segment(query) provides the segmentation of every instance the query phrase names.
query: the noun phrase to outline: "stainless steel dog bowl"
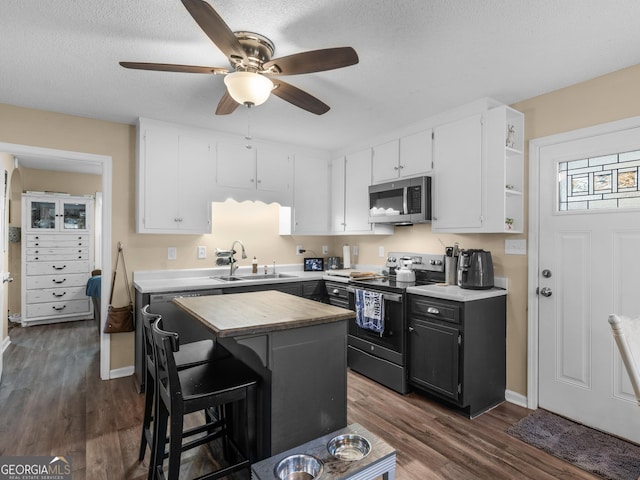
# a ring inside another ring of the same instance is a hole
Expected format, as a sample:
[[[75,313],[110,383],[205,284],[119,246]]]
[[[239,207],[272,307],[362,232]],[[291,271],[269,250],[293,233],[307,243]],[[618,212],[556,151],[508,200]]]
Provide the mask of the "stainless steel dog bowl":
[[[368,455],[371,450],[371,444],[366,438],[356,434],[345,434],[337,436],[330,440],[327,446],[329,453],[334,457],[343,461],[356,461],[361,459]]]
[[[320,460],[310,455],[304,454],[297,454],[286,457],[277,464],[275,470],[276,477],[281,480],[312,480],[316,478],[322,473],[323,465]]]

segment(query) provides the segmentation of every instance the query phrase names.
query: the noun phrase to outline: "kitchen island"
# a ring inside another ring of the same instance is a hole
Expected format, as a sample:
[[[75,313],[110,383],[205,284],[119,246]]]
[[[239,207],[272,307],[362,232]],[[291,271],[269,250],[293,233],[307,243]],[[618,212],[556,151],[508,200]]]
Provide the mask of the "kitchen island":
[[[346,378],[347,364],[347,320],[355,316],[355,312],[277,291],[262,291],[221,295],[176,298],[172,301],[213,333],[220,345],[247,364],[260,375],[257,439],[257,460],[266,458],[346,426],[347,422]]]

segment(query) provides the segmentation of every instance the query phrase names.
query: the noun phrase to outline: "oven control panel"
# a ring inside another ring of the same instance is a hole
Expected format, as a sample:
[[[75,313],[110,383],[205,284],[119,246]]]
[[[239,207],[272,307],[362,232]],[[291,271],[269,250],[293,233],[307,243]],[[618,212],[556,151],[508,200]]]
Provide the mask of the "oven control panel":
[[[405,266],[414,270],[425,270],[437,272],[444,272],[444,254],[415,253],[411,252],[390,252],[386,260],[385,266],[391,270],[394,270],[403,266]]]

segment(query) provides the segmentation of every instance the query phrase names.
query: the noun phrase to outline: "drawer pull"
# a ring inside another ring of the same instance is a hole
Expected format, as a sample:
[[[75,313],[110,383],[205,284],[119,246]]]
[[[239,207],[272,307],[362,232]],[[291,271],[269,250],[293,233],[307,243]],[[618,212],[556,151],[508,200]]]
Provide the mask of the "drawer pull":
[[[431,314],[435,314],[436,315],[440,314],[440,312],[438,308],[434,307],[428,307],[427,309],[427,313]]]
[[[51,267],[55,270],[61,270],[67,267],[65,266],[67,265],[63,265],[62,267],[57,267],[54,265]]]
[[[66,277],[65,279],[59,280],[60,281],[53,279],[52,281],[57,284],[61,284],[65,282],[66,281]]]
[[[338,289],[334,289],[332,292],[332,294],[337,295],[339,294],[339,290]]]
[[[57,294],[55,293],[51,294],[55,297],[59,297],[58,298],[63,296],[67,293],[65,292],[61,293],[63,294]]]
[[[64,305],[57,307],[58,306],[53,306],[52,308],[57,311],[60,311],[64,309],[65,307],[66,309],[66,305]]]

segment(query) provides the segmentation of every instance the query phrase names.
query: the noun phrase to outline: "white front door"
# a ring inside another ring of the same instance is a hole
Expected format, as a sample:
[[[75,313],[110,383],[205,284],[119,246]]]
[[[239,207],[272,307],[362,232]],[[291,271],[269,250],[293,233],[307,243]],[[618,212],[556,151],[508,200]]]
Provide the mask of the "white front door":
[[[614,343],[607,320],[609,313],[640,316],[640,200],[638,192],[640,157],[640,127],[544,146],[540,149],[538,270],[539,386],[539,406],[587,425],[640,443],[640,409],[634,400],[633,391]]]

